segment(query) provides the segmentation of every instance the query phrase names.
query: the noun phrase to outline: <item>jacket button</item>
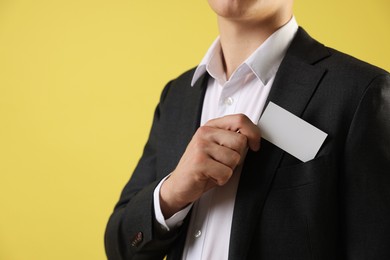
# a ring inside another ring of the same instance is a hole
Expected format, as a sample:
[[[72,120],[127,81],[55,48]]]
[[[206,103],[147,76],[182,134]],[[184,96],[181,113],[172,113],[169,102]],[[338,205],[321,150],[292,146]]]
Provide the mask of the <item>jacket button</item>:
[[[137,247],[142,243],[143,239],[143,234],[142,232],[138,232],[133,238],[131,241],[131,246],[133,247]]]

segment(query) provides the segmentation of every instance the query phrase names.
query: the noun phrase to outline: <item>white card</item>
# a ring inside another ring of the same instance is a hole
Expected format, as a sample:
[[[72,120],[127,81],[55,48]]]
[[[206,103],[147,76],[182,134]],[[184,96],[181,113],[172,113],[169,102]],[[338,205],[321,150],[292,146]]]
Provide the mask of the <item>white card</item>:
[[[310,124],[274,103],[270,102],[269,103],[258,123],[263,138],[304,162],[314,159],[326,138],[327,134]]]

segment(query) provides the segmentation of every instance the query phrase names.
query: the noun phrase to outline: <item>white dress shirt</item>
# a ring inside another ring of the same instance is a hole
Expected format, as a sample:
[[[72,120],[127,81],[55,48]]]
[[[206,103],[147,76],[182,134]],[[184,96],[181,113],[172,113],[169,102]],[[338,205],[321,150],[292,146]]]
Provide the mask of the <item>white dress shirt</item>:
[[[298,28],[294,16],[289,22],[274,33],[245,60],[233,73],[228,80],[223,67],[222,49],[219,38],[216,39],[195,71],[192,81],[192,86],[205,72],[210,75],[204,100],[201,121],[201,125],[212,119],[228,115],[241,113],[246,115],[253,123],[257,124],[274,80],[276,73],[285,54]],[[174,215],[169,219],[165,220],[160,209],[159,194],[161,185],[165,179],[161,181],[154,191],[154,206],[156,219],[166,231],[176,226],[180,225],[192,207],[193,208],[182,259],[189,260],[212,259],[228,259],[230,236],[236,193],[240,177],[242,167],[237,167],[232,177],[226,185],[215,188],[202,195],[200,199]]]

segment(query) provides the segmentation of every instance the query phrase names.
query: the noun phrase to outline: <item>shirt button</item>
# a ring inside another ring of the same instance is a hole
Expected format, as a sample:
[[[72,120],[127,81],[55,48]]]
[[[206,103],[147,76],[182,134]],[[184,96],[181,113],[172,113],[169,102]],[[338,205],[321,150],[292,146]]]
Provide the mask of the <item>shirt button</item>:
[[[202,234],[201,230],[197,230],[194,235],[195,238],[199,238]]]
[[[229,105],[229,106],[233,104],[234,100],[232,97],[229,97],[224,100],[224,104]]]

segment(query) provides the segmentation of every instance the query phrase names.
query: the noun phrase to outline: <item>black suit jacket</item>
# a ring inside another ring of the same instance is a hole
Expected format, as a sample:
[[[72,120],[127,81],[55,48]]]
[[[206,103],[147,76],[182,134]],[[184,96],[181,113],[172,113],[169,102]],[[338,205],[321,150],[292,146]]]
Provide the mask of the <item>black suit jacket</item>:
[[[249,152],[246,158],[237,193],[232,226],[223,228],[231,228],[229,259],[390,259],[390,77],[387,72],[326,47],[314,40],[300,27],[278,71],[268,99],[298,116],[327,133],[327,138],[315,159],[303,163],[265,140],[261,141],[260,152]],[[150,136],[138,165],[122,193],[108,224],[105,236],[106,253],[109,259],[162,259],[167,253],[169,259],[180,259],[183,248],[188,218],[181,228],[164,233],[154,220],[153,203],[153,191],[159,181],[174,169],[199,124],[207,77],[200,78],[194,87],[189,86],[195,70],[190,70],[168,84],[163,91],[160,102],[156,110]]]

